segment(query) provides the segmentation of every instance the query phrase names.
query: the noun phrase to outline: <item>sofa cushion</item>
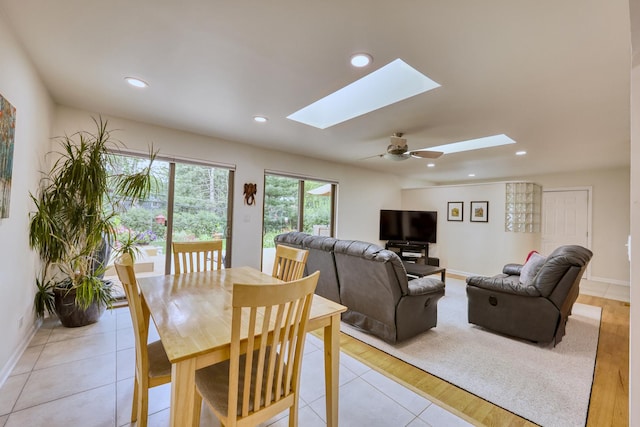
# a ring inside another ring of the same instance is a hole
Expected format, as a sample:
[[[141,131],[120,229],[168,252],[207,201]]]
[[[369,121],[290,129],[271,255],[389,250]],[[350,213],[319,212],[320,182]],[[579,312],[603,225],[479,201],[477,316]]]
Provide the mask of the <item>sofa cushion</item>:
[[[289,232],[285,233],[275,236],[274,240],[275,244],[284,244],[288,246],[299,248],[303,248],[303,240],[310,235],[306,233],[295,231],[293,232]]]
[[[409,295],[426,295],[426,294],[443,292],[444,294],[445,284],[440,280],[435,278],[429,277],[424,277],[420,278],[414,279],[408,282]]]
[[[536,252],[530,254],[529,258],[524,265],[521,270],[520,275],[520,283],[526,285],[530,285],[538,272],[545,262],[547,258]]]

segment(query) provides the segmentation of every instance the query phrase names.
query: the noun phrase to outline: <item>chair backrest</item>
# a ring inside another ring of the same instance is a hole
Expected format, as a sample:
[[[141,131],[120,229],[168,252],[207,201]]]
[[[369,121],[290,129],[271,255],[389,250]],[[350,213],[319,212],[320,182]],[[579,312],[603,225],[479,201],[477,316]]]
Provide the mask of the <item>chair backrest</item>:
[[[578,245],[565,245],[557,248],[550,254],[546,258],[545,262],[538,272],[534,279],[533,284],[540,292],[542,296],[548,298],[567,315],[579,293],[579,289],[580,281],[586,268],[592,257],[593,253],[588,249]]]
[[[232,302],[232,317],[229,380],[228,413],[227,417],[232,418],[236,417],[245,418],[259,412],[268,412],[261,417],[257,415],[256,424],[266,416],[270,417],[297,403],[297,394],[299,389],[301,365],[307,326],[313,296],[320,272],[295,281],[271,285],[234,284]],[[243,354],[245,363],[239,363]]]
[[[397,254],[372,243],[352,240],[338,240],[334,247],[334,253],[338,279],[340,286],[340,302],[348,308],[346,315],[355,321],[359,319],[359,324],[366,324],[369,331],[384,339],[395,342],[396,338],[397,315],[396,310],[402,297],[408,294],[408,285],[406,272]]]
[[[173,242],[172,247],[174,262],[174,272],[177,274],[222,269],[222,240],[213,240],[211,241],[183,242]]]
[[[308,255],[308,251],[304,249],[300,249],[283,245],[277,245],[275,258],[273,268],[272,276],[280,279],[284,281],[288,281],[297,280],[303,277],[306,263]]]
[[[123,254],[114,263],[118,277],[122,284],[126,295],[134,329],[136,357],[136,368],[139,373],[143,374],[149,371],[147,345],[150,317],[149,311],[140,294],[134,270],[133,260],[129,254]]]

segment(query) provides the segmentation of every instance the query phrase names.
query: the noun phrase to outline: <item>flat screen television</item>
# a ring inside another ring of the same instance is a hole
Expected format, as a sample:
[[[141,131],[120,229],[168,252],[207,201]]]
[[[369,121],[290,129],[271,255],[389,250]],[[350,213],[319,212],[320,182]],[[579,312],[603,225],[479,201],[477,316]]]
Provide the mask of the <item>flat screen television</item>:
[[[379,240],[430,243],[436,243],[437,239],[437,211],[432,211],[387,210],[380,210],[380,227]]]

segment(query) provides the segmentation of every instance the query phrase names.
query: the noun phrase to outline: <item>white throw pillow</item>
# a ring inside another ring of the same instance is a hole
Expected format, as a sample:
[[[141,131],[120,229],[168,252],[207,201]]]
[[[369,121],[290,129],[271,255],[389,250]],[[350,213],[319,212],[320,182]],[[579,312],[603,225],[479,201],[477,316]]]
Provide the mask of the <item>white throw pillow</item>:
[[[530,285],[533,280],[540,269],[546,260],[546,258],[538,253],[533,253],[525,264],[522,268],[519,282],[525,285]]]

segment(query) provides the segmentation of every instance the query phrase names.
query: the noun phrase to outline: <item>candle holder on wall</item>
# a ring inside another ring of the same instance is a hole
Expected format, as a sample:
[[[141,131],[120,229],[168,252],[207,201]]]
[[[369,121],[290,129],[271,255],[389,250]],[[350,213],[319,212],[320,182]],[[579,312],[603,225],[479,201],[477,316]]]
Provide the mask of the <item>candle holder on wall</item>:
[[[255,196],[257,192],[257,184],[255,183],[245,183],[244,186],[244,198],[245,204],[250,205],[250,206],[255,204]]]

